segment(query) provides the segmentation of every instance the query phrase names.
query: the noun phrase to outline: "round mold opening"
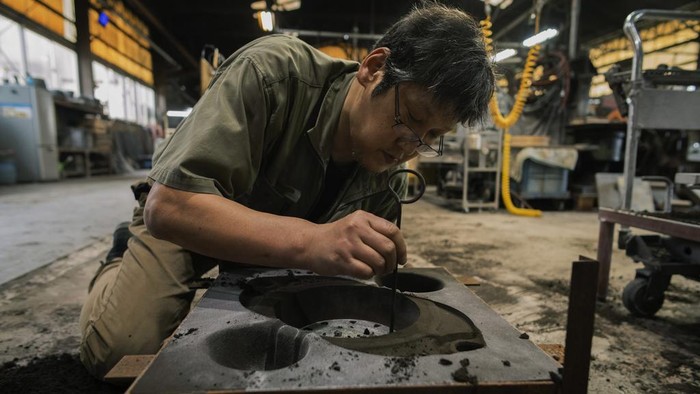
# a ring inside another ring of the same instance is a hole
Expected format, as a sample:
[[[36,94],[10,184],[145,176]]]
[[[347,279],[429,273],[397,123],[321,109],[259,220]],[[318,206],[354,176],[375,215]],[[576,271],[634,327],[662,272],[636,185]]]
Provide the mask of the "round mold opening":
[[[229,328],[223,329],[211,334],[206,343],[208,353],[212,360],[225,367],[241,370],[274,370],[287,367],[297,362],[305,357],[308,351],[308,343],[304,341],[305,333],[301,331],[274,321],[254,324],[245,327]]]
[[[281,276],[258,281],[263,277],[246,281],[239,299],[242,305],[252,311],[271,318],[279,324],[286,323],[288,328],[297,327],[300,333],[316,333],[333,345],[360,352],[391,357],[410,357],[435,354],[448,354],[480,348],[485,345],[480,331],[469,318],[459,311],[449,306],[418,297],[399,293],[394,294],[390,288],[373,286],[344,278],[311,276],[304,277],[292,276]],[[395,302],[395,331],[389,334],[391,315],[392,297]],[[435,288],[443,283],[435,279],[430,289]],[[276,286],[270,286],[269,280],[276,282]]]
[[[432,292],[440,290],[444,288],[444,283],[440,280],[429,276],[406,272],[399,272],[398,275],[397,289],[405,292],[422,293]],[[395,277],[394,273],[388,275],[382,276],[375,279],[377,284],[384,287],[393,288]]]
[[[269,317],[277,318],[287,324],[307,332],[315,332],[321,336],[350,338],[388,335],[391,316],[392,291],[388,289],[356,284],[356,282],[334,278],[318,277],[301,284],[261,293],[253,289],[260,290],[255,283],[256,279],[247,283],[246,289],[241,295],[240,301],[246,308]],[[420,317],[420,310],[414,302],[402,294],[395,294],[395,329],[400,330],[410,326]]]

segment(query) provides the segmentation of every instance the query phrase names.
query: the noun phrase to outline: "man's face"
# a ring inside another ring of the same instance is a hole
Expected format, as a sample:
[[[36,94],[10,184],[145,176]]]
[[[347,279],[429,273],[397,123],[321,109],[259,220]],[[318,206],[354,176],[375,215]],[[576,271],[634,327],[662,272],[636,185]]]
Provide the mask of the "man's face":
[[[371,93],[382,78],[376,78],[373,82],[367,85],[356,105],[350,121],[352,147],[356,160],[364,167],[370,171],[379,173],[385,171],[418,155],[416,149],[419,144],[417,137],[437,148],[439,137],[450,131],[456,123],[447,109],[441,108],[432,101],[432,95],[422,86],[409,82],[400,83],[398,89],[390,88],[378,96],[372,97]],[[399,99],[398,114],[396,110],[396,93]],[[402,126],[397,125],[397,115],[400,122]]]

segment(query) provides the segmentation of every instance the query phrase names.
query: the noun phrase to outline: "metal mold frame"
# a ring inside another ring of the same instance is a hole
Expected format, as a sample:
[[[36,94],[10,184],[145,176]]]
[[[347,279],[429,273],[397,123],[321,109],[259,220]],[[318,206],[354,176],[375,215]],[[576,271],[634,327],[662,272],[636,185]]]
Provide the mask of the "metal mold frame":
[[[154,392],[184,393],[212,391],[228,392],[294,390],[303,391],[359,391],[451,392],[475,385],[481,390],[491,388],[498,392],[555,392],[556,386],[551,377],[558,375],[561,366],[501,317],[469,289],[455,279],[444,268],[425,268],[401,269],[400,272],[426,276],[444,282],[444,287],[436,291],[406,294],[445,304],[467,315],[482,332],[486,344],[484,348],[448,354],[398,358],[357,352],[334,345],[316,334],[308,333],[248,310],[239,301],[243,288],[239,285],[250,279],[266,276],[302,276],[315,275],[309,271],[245,268],[232,272],[222,272],[146,370],[129,389],[131,393]],[[245,370],[222,365],[211,357],[209,349],[213,337],[226,330],[249,329],[257,325],[283,333],[284,347],[291,341],[297,348],[299,360],[289,360],[289,350],[284,350],[283,366],[275,369],[262,368]],[[378,286],[373,281],[359,281],[369,286]]]

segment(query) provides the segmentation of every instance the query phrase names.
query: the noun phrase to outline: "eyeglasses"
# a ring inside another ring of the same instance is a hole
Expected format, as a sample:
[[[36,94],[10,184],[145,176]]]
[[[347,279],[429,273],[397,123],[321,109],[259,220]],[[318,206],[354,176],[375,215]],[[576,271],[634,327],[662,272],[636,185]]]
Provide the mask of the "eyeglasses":
[[[425,140],[420,137],[419,134],[401,120],[399,106],[400,108],[399,97],[399,87],[397,83],[395,86],[395,122],[393,126],[394,131],[400,135],[399,140],[400,143],[411,144],[417,144],[411,153],[416,152],[420,155],[426,157],[437,157],[442,155],[443,151],[443,136],[440,136],[436,145],[434,140],[428,139]]]

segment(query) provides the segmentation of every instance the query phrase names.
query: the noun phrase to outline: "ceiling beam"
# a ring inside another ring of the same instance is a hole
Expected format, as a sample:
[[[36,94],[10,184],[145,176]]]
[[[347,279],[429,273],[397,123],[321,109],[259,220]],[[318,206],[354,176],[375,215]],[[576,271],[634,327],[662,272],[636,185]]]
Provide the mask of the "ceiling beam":
[[[167,39],[187,62],[191,66],[198,70],[199,67],[199,62],[167,29],[150,11],[140,0],[125,0],[133,9],[139,13]]]

